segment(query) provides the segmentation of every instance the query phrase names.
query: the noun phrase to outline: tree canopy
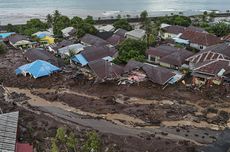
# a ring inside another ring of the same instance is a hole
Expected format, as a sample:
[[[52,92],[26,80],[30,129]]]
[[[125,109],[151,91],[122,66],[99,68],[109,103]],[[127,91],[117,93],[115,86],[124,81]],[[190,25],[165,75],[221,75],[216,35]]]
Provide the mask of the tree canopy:
[[[208,32],[212,33],[220,37],[225,36],[229,34],[230,34],[230,25],[227,24],[223,22],[218,22],[220,23],[217,23],[207,28]]]
[[[170,16],[160,17],[158,21],[160,23],[158,24],[164,23],[172,25],[176,25],[185,26],[187,27],[191,25],[192,22],[190,18],[189,17],[177,15],[172,15],[174,16]]]
[[[117,20],[117,21],[113,23],[113,25],[116,29],[120,28],[124,29],[128,31],[132,30],[132,27],[126,19],[121,19]]]
[[[115,60],[115,62],[123,63],[127,63],[130,59],[133,59],[139,61],[143,61],[145,58],[145,52],[147,48],[147,45],[145,41],[135,40],[131,39],[127,39],[119,46],[118,47],[119,55]]]

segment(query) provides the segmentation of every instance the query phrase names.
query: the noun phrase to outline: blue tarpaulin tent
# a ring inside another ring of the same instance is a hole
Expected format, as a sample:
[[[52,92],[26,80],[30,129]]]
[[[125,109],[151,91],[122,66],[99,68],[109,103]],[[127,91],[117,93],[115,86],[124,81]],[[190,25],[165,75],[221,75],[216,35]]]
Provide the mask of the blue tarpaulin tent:
[[[74,56],[71,60],[77,63],[79,63],[83,66],[87,65],[88,63],[88,62],[82,54],[78,54]]]
[[[49,76],[51,74],[55,72],[60,71],[60,68],[57,67],[45,61],[41,60],[37,60],[29,64],[24,65],[16,69],[16,71],[15,71],[17,75],[22,74],[29,74],[35,78],[35,79],[41,77],[45,76]]]
[[[6,38],[16,33],[14,32],[9,32],[7,33],[0,33],[0,38]]]

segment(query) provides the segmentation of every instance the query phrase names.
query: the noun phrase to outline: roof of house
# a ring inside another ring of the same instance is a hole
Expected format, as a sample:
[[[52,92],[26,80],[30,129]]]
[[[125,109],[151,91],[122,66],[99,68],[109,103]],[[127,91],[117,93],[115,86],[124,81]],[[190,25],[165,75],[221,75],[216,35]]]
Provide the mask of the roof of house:
[[[128,35],[138,38],[143,38],[145,36],[146,32],[145,30],[141,29],[134,29],[134,30],[126,32],[125,36],[126,35]]]
[[[18,122],[19,112],[10,112],[12,113],[0,114],[0,151],[3,152],[15,152],[16,138],[17,130],[18,126]]]
[[[123,72],[128,73],[134,70],[138,69],[142,69],[146,74],[148,78],[148,79],[154,83],[162,85],[166,84],[169,80],[173,78],[176,74],[173,73],[168,69],[156,66],[144,63],[138,62],[139,61],[130,60],[126,65]]]
[[[175,34],[179,34],[184,32],[186,28],[186,27],[175,25],[170,25],[172,26],[167,26],[163,28],[162,28],[165,32]]]
[[[92,62],[89,62],[89,66],[96,75],[100,80],[111,79],[115,79],[119,77],[120,77],[123,72],[123,68],[122,67],[115,64],[102,59],[97,60]]]
[[[83,51],[81,53],[85,58],[88,62],[89,62],[103,58],[108,56],[113,57],[114,57],[114,56],[117,52],[118,51],[114,48],[111,48],[106,46],[102,46],[98,47],[94,46],[88,46],[90,47],[85,47]]]
[[[23,35],[15,34],[16,35],[12,35],[8,37],[8,40],[12,43],[14,44],[18,42],[19,41],[25,40],[28,41],[28,38],[27,37]]]
[[[89,34],[85,34],[81,39],[82,42],[93,46],[103,46],[108,44],[108,42],[96,36]]]
[[[203,73],[215,76],[218,76],[220,74],[221,77],[225,72],[230,72],[230,60],[220,59],[216,60],[210,61],[206,63],[204,63],[200,65],[194,69],[194,72]],[[224,73],[219,73],[222,72]]]
[[[207,33],[208,32],[204,29],[199,27],[192,26],[190,26],[185,29],[188,30],[196,32],[203,32]]]
[[[0,38],[3,38],[4,39],[14,34],[17,34],[14,32],[10,32],[6,33],[0,33]]]
[[[125,38],[125,37],[115,34],[114,34],[106,40],[108,41],[108,42],[113,45],[117,45],[126,39]]]
[[[124,68],[124,72],[127,73],[131,72],[132,71],[138,69],[140,69],[145,65],[141,62],[133,60],[129,60],[125,67]]]
[[[69,51],[74,51],[75,54],[76,52],[76,54],[83,50],[85,47],[85,46],[79,43],[77,44],[73,44],[63,47],[59,49],[58,48],[58,53],[63,54],[69,55]]]
[[[164,45],[160,45],[160,46],[153,48],[155,47],[150,47],[147,51],[146,53],[149,55],[153,56],[162,57],[166,56],[175,52],[179,49],[176,48],[165,44]]]
[[[33,146],[29,144],[20,143],[16,143],[16,152],[33,152]]]
[[[177,49],[175,52],[161,58],[159,61],[162,62],[172,65],[176,66],[180,66],[184,64],[187,58],[193,55],[194,53],[191,52],[184,49]]]
[[[220,38],[219,38],[216,36],[215,35],[203,32],[192,31],[190,30],[185,30],[181,36],[179,37],[186,40],[189,40],[191,44],[192,43],[197,44],[205,46],[209,46],[217,44],[221,42]]]
[[[55,72],[59,71],[61,70],[57,67],[53,65],[48,62],[41,60],[37,60],[33,62],[32,63],[26,64],[22,66],[21,66],[15,70],[17,76],[18,75],[24,73],[30,74],[32,76],[36,79],[37,78],[45,76],[49,76],[51,74]]]
[[[173,78],[176,74],[173,73],[169,70],[165,68],[154,66],[147,64],[146,63],[143,67],[143,69],[145,72],[149,80],[153,82],[154,83],[162,85],[165,85],[169,80]]]
[[[230,44],[222,43],[220,44],[218,44],[208,47],[204,50],[192,56],[187,59],[186,60],[193,63],[201,63],[207,61],[219,59],[230,59]]]
[[[113,34],[113,32],[97,32],[96,35],[98,37],[104,40],[105,40],[112,36]]]
[[[228,35],[227,35],[221,38],[221,40],[223,40],[229,42],[230,42],[230,34]]]
[[[114,31],[115,27],[112,25],[104,25],[106,26],[102,26],[97,29],[100,31],[106,31],[107,32]]]
[[[57,59],[54,55],[47,51],[41,48],[30,48],[32,49],[28,49],[25,53],[24,56],[26,57],[29,62],[33,62],[37,60],[42,60],[52,63],[50,64],[58,65],[58,63]]]
[[[75,31],[77,30],[73,27],[68,27],[61,30],[61,32],[65,34],[69,34],[77,32]]]
[[[120,28],[118,29],[113,33],[117,35],[118,35],[122,37],[125,37],[125,35],[128,31]]]

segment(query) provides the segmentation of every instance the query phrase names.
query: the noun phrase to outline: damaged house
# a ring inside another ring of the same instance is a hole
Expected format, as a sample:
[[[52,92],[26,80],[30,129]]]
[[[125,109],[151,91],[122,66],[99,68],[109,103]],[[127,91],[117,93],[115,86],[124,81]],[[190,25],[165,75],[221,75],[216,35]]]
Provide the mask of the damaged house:
[[[125,74],[129,74],[128,79],[130,81],[138,82],[143,81],[147,79],[156,84],[162,85],[166,85],[168,83],[172,83],[169,81],[173,81],[175,75],[176,77],[176,74],[171,71],[171,70],[153,65],[136,61],[130,60],[127,64],[124,69]]]
[[[93,61],[88,63],[90,64],[88,64],[90,68],[94,73],[96,77],[96,82],[103,82],[107,80],[112,80],[119,79],[121,76],[123,72],[123,68],[122,67],[115,64],[102,59],[100,59],[98,60]]]
[[[169,68],[178,69],[183,65],[186,63],[186,59],[194,54],[194,53],[191,52],[187,50],[181,48],[177,48],[172,46],[166,45],[161,45],[155,48],[152,47],[148,49],[147,53],[148,59],[148,61],[156,64],[160,64],[161,66]]]
[[[230,44],[222,43],[223,44],[219,44],[208,47],[204,50],[186,59],[189,63],[190,69],[195,69],[193,68],[197,66],[196,65],[200,63],[207,62],[220,59],[225,59],[229,60],[230,58]]]
[[[215,84],[219,85],[223,82],[225,81],[229,81],[230,79],[229,75],[230,71],[230,60],[222,59],[216,59],[216,60],[204,62],[198,65],[197,66],[193,71],[191,75],[193,76],[193,84],[200,85],[209,84],[207,85]]]

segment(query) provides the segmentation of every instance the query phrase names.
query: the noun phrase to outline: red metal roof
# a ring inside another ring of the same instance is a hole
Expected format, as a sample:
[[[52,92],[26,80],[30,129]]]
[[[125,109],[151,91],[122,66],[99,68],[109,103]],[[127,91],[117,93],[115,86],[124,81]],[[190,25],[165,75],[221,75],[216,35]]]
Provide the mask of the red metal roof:
[[[33,146],[29,144],[17,143],[16,144],[16,152],[33,152]]]

